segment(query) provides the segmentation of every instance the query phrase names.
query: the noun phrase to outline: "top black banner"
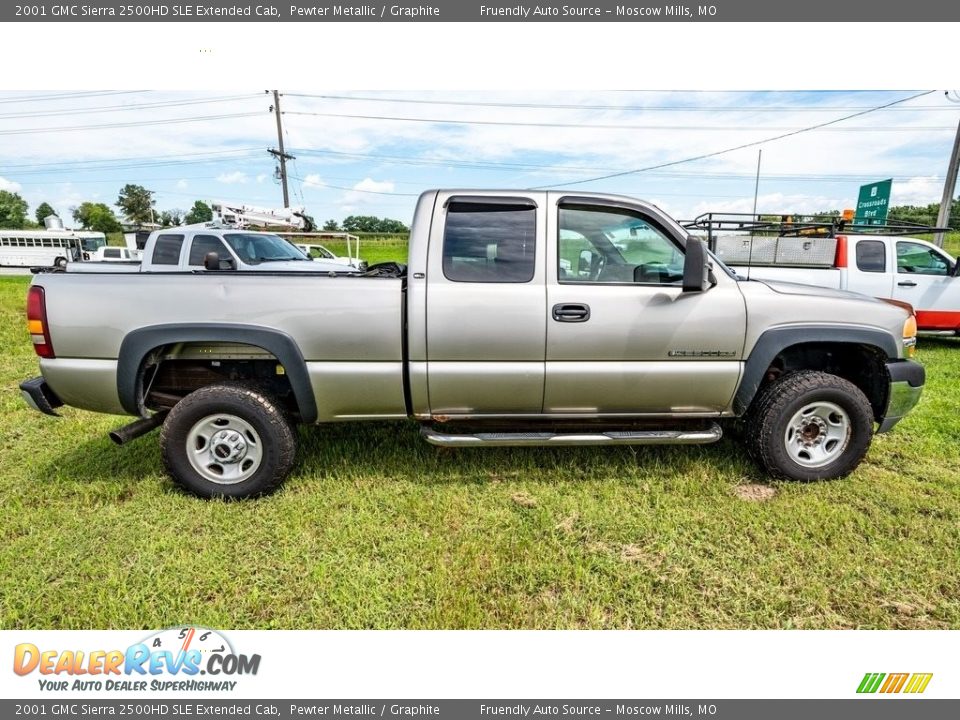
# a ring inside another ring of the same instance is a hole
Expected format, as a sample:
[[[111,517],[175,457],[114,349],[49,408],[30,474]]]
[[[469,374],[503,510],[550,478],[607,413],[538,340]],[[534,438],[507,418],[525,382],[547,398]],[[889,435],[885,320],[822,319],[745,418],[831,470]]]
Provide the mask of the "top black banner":
[[[852,23],[948,21],[960,21],[960,3],[940,0],[849,0],[839,3],[834,0],[712,0],[712,4],[658,4],[596,0],[563,4],[547,4],[485,0],[426,0],[420,3],[375,4],[297,0],[249,2],[224,0],[209,0],[198,3],[147,2],[129,3],[121,0],[98,0],[84,3],[35,2],[26,4],[3,4],[0,8],[0,21],[9,22],[226,22],[421,22],[425,21],[474,22],[794,22]],[[822,39],[826,47],[842,41],[828,25],[824,25]]]

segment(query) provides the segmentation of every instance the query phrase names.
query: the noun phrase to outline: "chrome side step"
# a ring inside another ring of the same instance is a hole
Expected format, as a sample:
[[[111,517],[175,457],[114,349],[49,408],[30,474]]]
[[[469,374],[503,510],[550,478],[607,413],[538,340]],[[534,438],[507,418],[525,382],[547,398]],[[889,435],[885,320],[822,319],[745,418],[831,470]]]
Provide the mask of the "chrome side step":
[[[431,444],[443,447],[511,447],[534,446],[599,446],[604,445],[705,444],[719,441],[722,436],[722,428],[716,423],[711,423],[708,428],[693,430],[661,430],[560,433],[550,432],[481,432],[470,434],[453,434],[443,433],[427,427],[421,427],[421,435]]]

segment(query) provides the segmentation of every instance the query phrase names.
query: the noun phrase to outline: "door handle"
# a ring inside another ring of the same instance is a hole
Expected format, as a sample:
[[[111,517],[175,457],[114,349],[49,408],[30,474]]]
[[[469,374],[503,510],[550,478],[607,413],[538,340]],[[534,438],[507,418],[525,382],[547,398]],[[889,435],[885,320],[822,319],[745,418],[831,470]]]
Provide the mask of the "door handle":
[[[913,281],[900,281],[902,282],[898,282],[898,286],[905,287],[913,287],[917,286],[917,283]]]
[[[562,322],[584,322],[590,319],[590,309],[588,305],[580,303],[561,303],[552,307],[552,316],[555,321]]]

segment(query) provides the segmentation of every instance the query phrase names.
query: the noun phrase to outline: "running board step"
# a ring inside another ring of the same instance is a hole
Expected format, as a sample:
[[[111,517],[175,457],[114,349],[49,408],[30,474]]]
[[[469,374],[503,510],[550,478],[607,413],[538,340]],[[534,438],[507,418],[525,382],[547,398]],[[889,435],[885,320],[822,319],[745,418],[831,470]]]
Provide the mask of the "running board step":
[[[548,432],[480,432],[472,434],[453,434],[443,433],[427,427],[421,427],[421,433],[428,443],[443,447],[510,447],[533,446],[569,446],[705,444],[719,441],[722,436],[722,428],[716,423],[711,423],[709,427],[693,430],[661,430],[560,433]]]

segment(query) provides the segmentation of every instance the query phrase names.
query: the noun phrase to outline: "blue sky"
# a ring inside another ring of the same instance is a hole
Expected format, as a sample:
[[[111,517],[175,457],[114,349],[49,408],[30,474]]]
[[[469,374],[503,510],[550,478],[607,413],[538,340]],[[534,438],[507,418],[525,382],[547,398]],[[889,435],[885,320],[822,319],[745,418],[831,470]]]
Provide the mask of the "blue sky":
[[[432,187],[516,188],[552,185],[709,154],[863,112],[923,91],[841,92],[696,92],[591,91],[547,92],[325,91],[290,89],[282,97],[286,148],[298,158],[289,166],[292,202],[320,220],[369,213],[409,221],[417,193]],[[261,91],[39,91],[0,94],[0,188],[19,191],[33,207],[47,200],[67,219],[71,208],[86,200],[113,204],[123,183],[139,183],[156,192],[157,209],[189,208],[195,200],[227,200],[280,208],[281,192],[267,148],[277,146],[271,96]],[[893,204],[938,202],[960,107],[936,91],[908,102],[762,145],[759,211],[800,212],[853,207],[860,183],[893,177]],[[575,185],[578,189],[616,192],[647,199],[683,219],[708,210],[749,211],[752,207],[758,146],[652,171]]]

